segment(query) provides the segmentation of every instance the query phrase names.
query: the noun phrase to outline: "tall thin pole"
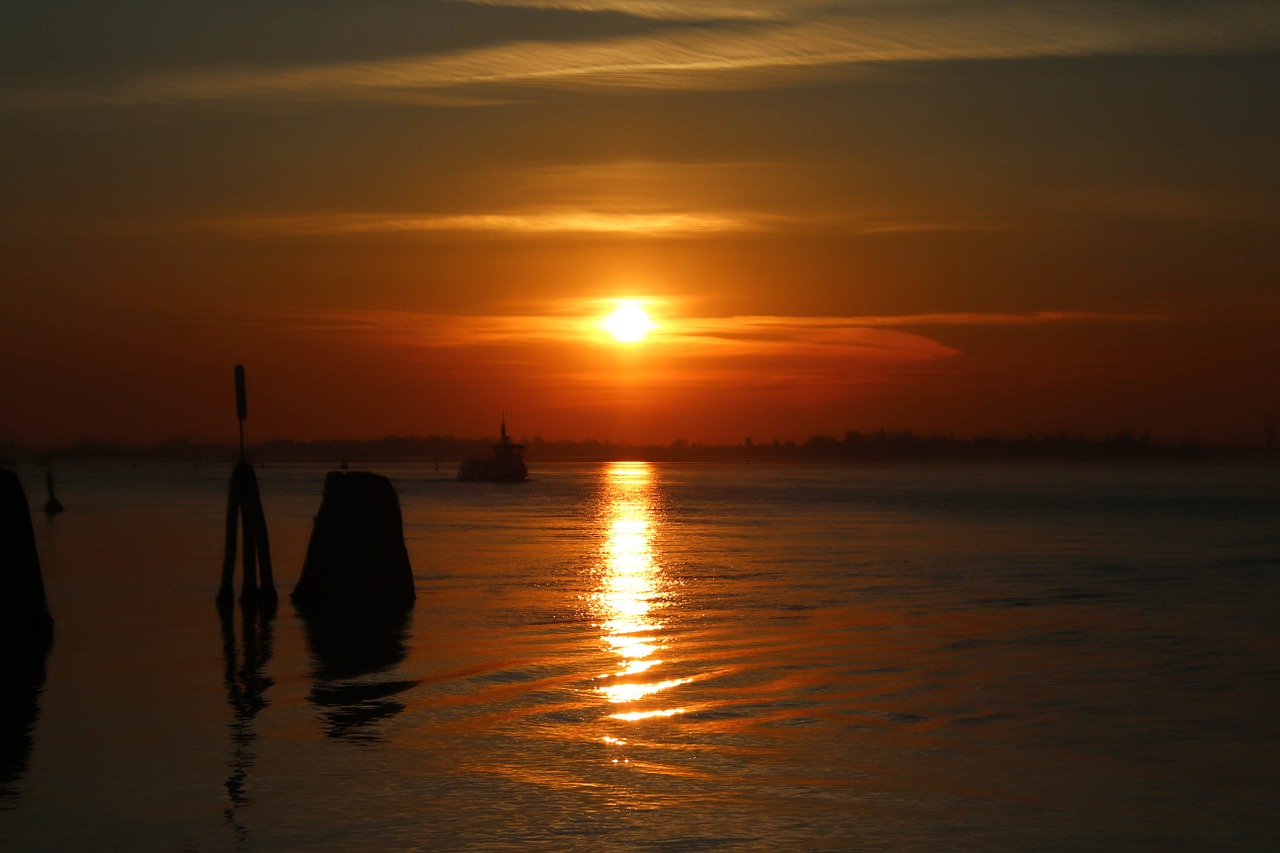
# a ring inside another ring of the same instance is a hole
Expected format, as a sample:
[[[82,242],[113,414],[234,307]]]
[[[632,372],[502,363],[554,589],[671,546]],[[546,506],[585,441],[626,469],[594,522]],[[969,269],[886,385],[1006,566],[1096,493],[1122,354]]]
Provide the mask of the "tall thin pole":
[[[245,463],[244,423],[247,415],[247,401],[245,383],[245,371],[243,365],[235,365],[236,402],[239,425],[240,455],[240,461]]]

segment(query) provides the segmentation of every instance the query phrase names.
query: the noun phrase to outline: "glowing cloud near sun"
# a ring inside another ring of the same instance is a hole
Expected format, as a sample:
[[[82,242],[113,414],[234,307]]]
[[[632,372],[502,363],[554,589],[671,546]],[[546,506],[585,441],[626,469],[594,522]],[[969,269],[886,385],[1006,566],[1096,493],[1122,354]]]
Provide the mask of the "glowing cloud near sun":
[[[625,343],[635,343],[641,341],[655,326],[642,305],[635,301],[623,301],[618,303],[615,309],[601,324],[617,341]]]

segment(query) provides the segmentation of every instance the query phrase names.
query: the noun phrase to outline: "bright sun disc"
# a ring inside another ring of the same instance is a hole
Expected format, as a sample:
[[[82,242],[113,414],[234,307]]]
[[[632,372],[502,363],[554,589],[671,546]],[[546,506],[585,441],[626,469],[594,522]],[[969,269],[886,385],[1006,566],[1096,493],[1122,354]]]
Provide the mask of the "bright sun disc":
[[[637,342],[644,338],[655,326],[641,305],[634,302],[623,302],[604,321],[602,325],[608,331],[620,342],[629,343]]]

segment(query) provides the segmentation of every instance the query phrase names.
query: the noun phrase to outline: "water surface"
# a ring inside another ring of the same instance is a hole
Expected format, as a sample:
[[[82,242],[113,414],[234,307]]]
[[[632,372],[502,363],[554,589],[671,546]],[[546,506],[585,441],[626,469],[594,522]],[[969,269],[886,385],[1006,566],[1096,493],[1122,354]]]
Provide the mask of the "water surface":
[[[1280,735],[1280,496],[1276,469],[1204,465],[1138,467],[956,466],[861,468],[644,464],[535,466],[535,480],[518,487],[457,483],[429,467],[378,465],[399,491],[419,600],[410,616],[351,631],[299,615],[289,603],[323,485],[324,467],[270,465],[259,470],[282,604],[276,613],[215,610],[228,467],[120,463],[60,467],[64,516],[34,519],[57,633],[24,764],[0,790],[0,843],[13,849],[248,850],[300,849],[575,850],[1263,849],[1280,842]],[[38,495],[41,474],[22,470],[29,495]]]

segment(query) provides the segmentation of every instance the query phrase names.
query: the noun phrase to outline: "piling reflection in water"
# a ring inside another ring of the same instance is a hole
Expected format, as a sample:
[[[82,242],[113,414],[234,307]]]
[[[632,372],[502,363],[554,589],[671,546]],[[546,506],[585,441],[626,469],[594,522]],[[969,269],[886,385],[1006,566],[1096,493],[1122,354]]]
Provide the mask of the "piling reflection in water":
[[[661,678],[665,662],[662,657],[668,641],[661,613],[669,598],[671,583],[661,564],[656,544],[661,515],[659,496],[652,466],[643,462],[614,463],[605,469],[600,511],[601,543],[596,586],[591,602],[600,622],[603,642],[618,659],[616,671],[598,676],[596,690],[614,706],[610,718],[626,721],[683,714],[685,709],[671,706],[663,694],[687,682],[687,678]],[[605,743],[624,745],[625,739],[607,735]],[[643,707],[653,703],[652,696],[661,698],[661,707]]]
[[[0,811],[20,799],[19,786],[27,770],[33,744],[33,734],[39,715],[39,698],[46,679],[46,666],[51,644],[43,641],[32,643],[29,639],[7,649],[0,670],[5,686],[5,694],[0,700]]]
[[[237,811],[249,803],[248,776],[256,758],[255,746],[258,738],[254,725],[257,715],[270,704],[265,694],[274,682],[264,671],[272,656],[273,634],[272,624],[276,609],[274,601],[259,603],[255,597],[249,596],[242,599],[238,608],[228,599],[219,602],[224,668],[224,681],[227,691],[227,700],[235,715],[230,726],[232,752],[229,776],[226,783],[230,804],[223,814],[234,826],[241,842],[248,831],[238,818]],[[234,613],[238,609],[240,613],[240,636],[237,644]]]
[[[416,681],[385,678],[405,659],[407,653],[406,638],[412,611],[412,605],[336,607],[301,603],[297,609],[306,626],[306,634],[314,665],[313,684],[308,700],[323,710],[320,718],[329,737],[358,740],[377,740],[381,736],[374,724],[399,714],[406,706],[394,697],[416,685]]]

